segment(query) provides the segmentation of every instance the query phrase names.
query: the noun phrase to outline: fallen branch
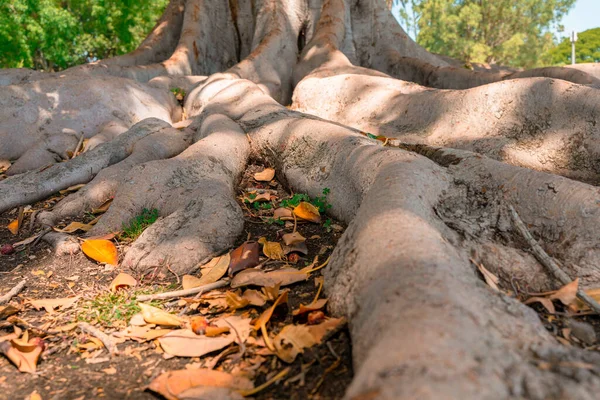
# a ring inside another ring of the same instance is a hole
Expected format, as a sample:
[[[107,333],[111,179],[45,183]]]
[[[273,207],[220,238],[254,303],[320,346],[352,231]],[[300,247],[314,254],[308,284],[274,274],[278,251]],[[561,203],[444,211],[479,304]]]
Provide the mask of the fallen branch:
[[[119,354],[117,346],[109,336],[103,332],[89,324],[85,322],[78,323],[78,328],[84,332],[89,334],[99,339],[104,345],[107,349],[111,355],[115,355]]]
[[[228,285],[230,281],[227,279],[223,279],[212,283],[208,284],[189,289],[180,290],[149,295],[144,295],[137,297],[137,301],[142,301],[161,300],[173,298],[178,297],[183,297],[223,287]]]
[[[26,282],[26,280],[22,280],[7,293],[4,295],[0,297],[0,305],[9,301],[21,291],[22,291],[25,286]]]
[[[527,242],[531,248],[533,253],[537,260],[553,274],[555,278],[559,280],[564,285],[571,283],[573,280],[563,271],[555,260],[545,252],[532,235],[512,205],[509,205],[509,209],[515,227]],[[600,304],[582,290],[578,288],[577,293],[577,297],[597,313],[600,313]]]

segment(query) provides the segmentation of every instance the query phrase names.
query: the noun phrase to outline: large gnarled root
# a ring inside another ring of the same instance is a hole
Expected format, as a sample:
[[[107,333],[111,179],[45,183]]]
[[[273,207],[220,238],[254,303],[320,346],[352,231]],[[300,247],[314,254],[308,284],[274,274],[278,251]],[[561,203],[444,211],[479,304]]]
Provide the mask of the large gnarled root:
[[[591,398],[600,387],[600,379],[592,372],[559,367],[547,370],[536,368],[539,361],[568,365],[570,361],[600,362],[599,356],[581,350],[556,348],[556,343],[539,322],[534,312],[514,300],[490,290],[478,278],[468,259],[474,242],[465,241],[460,230],[454,230],[449,216],[440,217],[435,210],[463,190],[462,174],[477,174],[483,166],[453,165],[447,168],[417,154],[382,146],[350,129],[284,109],[248,82],[240,81],[216,93],[201,114],[224,113],[233,117],[250,136],[253,150],[269,160],[295,190],[317,195],[327,186],[333,214],[351,224],[334,252],[325,276],[332,310],[350,317],[356,377],[346,396],[368,395],[383,399],[426,398],[487,398],[524,397],[540,399],[568,394],[573,398]],[[532,187],[509,199],[526,219],[542,215],[534,209],[560,210],[562,197],[534,196],[547,177],[566,196],[574,190],[581,192],[576,197],[592,203],[598,196],[591,186],[511,166],[503,170],[491,164],[488,168],[497,170],[496,187],[487,188],[503,198],[499,181],[511,188],[522,180]],[[577,237],[595,224],[592,219],[583,227],[564,224],[565,233],[570,228]],[[575,198],[564,211],[568,214],[577,207]],[[581,245],[589,251],[595,246],[588,242]],[[464,220],[455,218],[457,225]]]
[[[25,85],[0,87],[0,159],[14,160],[25,157],[15,165],[16,173],[43,167],[49,162],[55,162],[55,158],[62,158],[66,152],[74,150],[80,136],[89,138],[103,131],[109,133],[110,122],[118,122],[119,126],[129,127],[143,119],[152,117],[171,122],[179,108],[172,93],[147,86],[130,80],[111,77],[68,77],[62,78],[56,77]]]
[[[201,122],[200,137],[204,137],[175,158],[145,163],[131,169],[120,186],[109,210],[88,234],[95,235],[118,231],[145,208],[158,210],[160,218],[139,237],[125,255],[122,265],[139,270],[168,266],[180,274],[196,268],[197,264],[230,248],[244,227],[243,214],[235,199],[234,186],[245,167],[249,151],[249,145],[246,137],[235,122],[226,117],[215,115]]]
[[[154,118],[148,118],[135,125],[125,133],[108,143],[103,144],[90,151],[63,163],[56,164],[41,171],[33,171],[11,177],[0,182],[0,213],[20,205],[30,204],[43,199],[61,190],[77,184],[88,182],[103,169],[124,159],[130,155],[137,141],[155,132],[170,126],[168,123]]]
[[[177,130],[165,125],[154,132],[133,144],[131,153],[127,158],[100,171],[92,181],[78,191],[68,196],[53,207],[52,211],[44,211],[38,214],[38,221],[43,225],[53,226],[62,219],[79,215],[98,207],[114,196],[117,189],[126,177],[128,172],[135,166],[150,161],[170,158],[182,152],[190,143],[190,132]]]

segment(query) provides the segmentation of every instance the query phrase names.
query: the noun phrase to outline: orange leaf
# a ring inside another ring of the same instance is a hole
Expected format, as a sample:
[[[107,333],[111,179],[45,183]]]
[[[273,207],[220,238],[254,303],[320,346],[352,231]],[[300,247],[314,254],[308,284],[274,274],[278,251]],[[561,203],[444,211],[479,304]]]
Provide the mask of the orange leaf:
[[[132,287],[137,285],[137,280],[130,275],[125,273],[120,273],[115,278],[110,285],[110,288],[111,292],[116,292],[118,289]]]
[[[18,232],[19,228],[19,224],[17,219],[15,219],[7,225],[7,229],[14,235],[16,235]]]
[[[118,265],[118,252],[115,246],[111,241],[104,239],[90,239],[92,240],[87,240],[82,243],[81,246],[82,251],[89,257],[99,262],[114,265]]]
[[[561,301],[565,305],[567,306],[574,302],[576,299],[578,287],[578,282],[579,278],[576,278],[574,281],[560,288],[557,292],[550,296],[550,299],[553,300],[557,299]]]
[[[296,216],[300,218],[311,222],[320,223],[321,219],[319,211],[315,206],[307,202],[301,202],[298,206],[294,208],[293,212]]]
[[[149,389],[162,395],[169,400],[175,400],[181,398],[180,395],[188,389],[200,387],[227,388],[234,390],[248,390],[253,388],[253,384],[248,378],[241,376],[234,376],[228,373],[204,368],[205,369],[188,369],[165,372],[152,381],[149,386]],[[210,396],[202,398],[212,398]]]
[[[275,174],[275,170],[271,168],[266,168],[262,171],[254,174],[254,179],[258,181],[270,181],[274,178]]]

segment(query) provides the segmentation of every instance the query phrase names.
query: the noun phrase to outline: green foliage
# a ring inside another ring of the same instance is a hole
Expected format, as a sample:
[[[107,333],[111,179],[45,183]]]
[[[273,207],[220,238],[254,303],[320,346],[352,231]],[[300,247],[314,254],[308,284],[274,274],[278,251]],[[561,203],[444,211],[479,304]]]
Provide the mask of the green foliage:
[[[509,66],[529,68],[550,63],[548,52],[555,41],[551,32],[554,27],[561,29],[559,22],[574,4],[576,0],[400,0],[401,9],[400,14],[403,25],[417,34],[417,42],[431,52],[442,54],[467,62],[488,63],[495,63]]]
[[[155,222],[158,218],[158,210],[156,209],[149,210],[144,208],[141,214],[131,219],[128,224],[123,224],[123,233],[119,236],[123,239],[134,239],[140,236],[143,231],[149,226]]]
[[[23,67],[48,70],[61,70],[77,64],[118,55],[134,50],[154,25],[167,4],[168,0],[137,1],[133,0],[0,0],[0,68]]]
[[[576,43],[576,63],[591,63],[600,62],[600,28],[595,28],[584,31],[578,34],[578,39]],[[571,44],[570,39],[568,36],[559,43],[556,47],[549,51],[549,55],[551,56],[552,64],[559,65],[571,64]]]
[[[312,204],[319,209],[319,212],[324,212],[332,207],[327,201],[327,196],[330,192],[330,188],[324,188],[322,192],[323,196],[318,196],[312,199],[306,194],[294,194],[291,198],[287,199],[283,199],[280,204],[280,207],[284,207],[293,208],[297,206],[302,202],[308,202]]]
[[[97,321],[106,326],[124,326],[130,319],[133,315],[140,311],[137,301],[129,296],[125,291],[120,291],[116,293],[104,293],[100,294],[93,299],[83,304],[82,311],[78,314],[77,319],[81,321],[93,322]]]

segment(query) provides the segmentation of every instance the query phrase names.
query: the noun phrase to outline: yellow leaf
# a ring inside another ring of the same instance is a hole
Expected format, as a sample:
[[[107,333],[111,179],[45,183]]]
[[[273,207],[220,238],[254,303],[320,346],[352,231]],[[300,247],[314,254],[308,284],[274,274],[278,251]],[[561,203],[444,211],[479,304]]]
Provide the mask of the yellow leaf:
[[[182,278],[182,286],[185,290],[200,286],[200,278],[190,275],[184,275]]]
[[[258,181],[270,181],[274,178],[275,174],[275,170],[271,168],[266,168],[262,171],[254,174],[254,179]]]
[[[307,202],[301,202],[298,206],[294,208],[293,213],[299,218],[312,222],[316,223],[320,223],[321,219],[319,211],[315,206]]]
[[[14,235],[16,235],[18,232],[19,228],[19,224],[17,219],[16,219],[12,221],[7,225],[7,229]]]
[[[251,302],[247,299],[245,299],[238,294],[238,293],[230,291],[226,291],[226,301],[230,308],[234,310],[246,307]]]
[[[265,237],[261,237],[258,241],[259,243],[263,244],[263,251],[264,255],[271,259],[277,260],[281,260],[284,256],[284,252],[282,247],[280,243],[267,241]]]
[[[217,257],[213,258],[207,265],[202,267],[202,269],[207,269],[207,272],[202,272],[202,275],[198,282],[198,286],[209,284],[218,281],[227,271],[230,263],[231,257],[230,253]],[[208,266],[210,268],[208,271]]]
[[[104,239],[92,239],[84,241],[81,245],[81,250],[89,257],[99,262],[114,265],[118,265],[118,252],[115,246],[111,241]]]
[[[165,311],[160,309],[143,303],[139,303],[140,308],[145,321],[150,324],[153,324],[167,326],[179,326],[183,323],[178,317]]]
[[[86,232],[90,230],[93,226],[92,224],[86,224],[79,222],[71,222],[71,223],[66,226],[66,227],[61,229],[57,228],[53,228],[55,231],[60,232],[67,233],[71,233],[75,232],[79,230]]]
[[[118,289],[123,288],[133,287],[137,285],[137,280],[130,275],[125,273],[119,273],[115,278],[110,285],[110,291],[115,293]]]

